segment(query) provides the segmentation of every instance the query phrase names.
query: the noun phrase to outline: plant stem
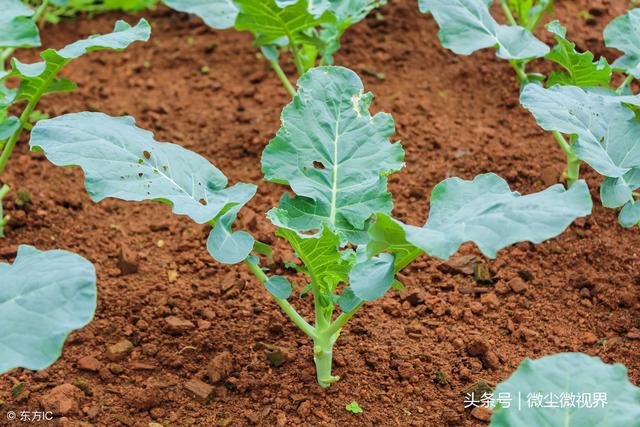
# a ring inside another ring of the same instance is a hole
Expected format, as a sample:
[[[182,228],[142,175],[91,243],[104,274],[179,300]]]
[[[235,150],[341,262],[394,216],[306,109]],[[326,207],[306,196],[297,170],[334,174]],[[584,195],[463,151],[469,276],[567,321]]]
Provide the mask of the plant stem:
[[[9,220],[9,216],[4,216],[3,211],[3,204],[2,202],[4,198],[9,193],[10,189],[10,187],[6,184],[4,184],[0,190],[0,237],[4,237],[4,227],[8,221]]]
[[[292,98],[296,96],[296,92],[277,60],[269,60],[269,62],[284,86]]]
[[[293,54],[294,60],[298,74],[298,77],[301,77],[305,72],[304,67],[300,58],[300,52],[298,48],[298,47],[290,36],[289,37],[290,43],[290,47]]]
[[[626,87],[633,81],[635,77],[632,75],[628,75],[621,85],[617,88],[616,93],[619,95],[621,95]]]
[[[571,146],[560,132],[556,131],[551,131],[554,137],[565,154],[567,158],[567,168],[565,172],[565,176],[567,180],[568,187],[571,187],[579,178],[581,161],[577,158]]]
[[[287,300],[274,297],[275,301],[293,322],[298,327],[307,335],[315,341],[317,337],[316,331],[295,309]],[[251,271],[261,283],[265,284],[269,279],[259,266],[250,262],[245,260],[245,263]]]
[[[364,302],[359,303],[354,309],[349,312],[344,312],[339,315],[336,319],[329,327],[326,332],[332,335],[339,333],[344,326],[359,310],[364,304]]]
[[[514,26],[518,25],[508,5],[506,0],[500,0],[501,5],[508,22],[510,25]]]
[[[517,75],[520,84],[528,80],[528,77],[524,68],[524,64],[523,63],[516,60],[510,60],[509,62],[515,71]]]
[[[314,341],[314,360],[316,368],[318,384],[323,388],[327,388],[340,379],[340,377],[332,375],[333,347],[337,338],[337,335],[332,335],[325,331],[318,334],[317,338]]]

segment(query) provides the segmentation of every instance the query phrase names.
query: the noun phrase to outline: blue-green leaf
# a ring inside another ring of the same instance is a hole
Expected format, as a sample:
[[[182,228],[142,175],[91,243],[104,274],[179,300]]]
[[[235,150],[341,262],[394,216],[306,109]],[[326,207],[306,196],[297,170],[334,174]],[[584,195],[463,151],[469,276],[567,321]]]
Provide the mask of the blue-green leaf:
[[[232,0],[163,0],[167,6],[178,11],[197,15],[209,26],[216,29],[225,29],[233,27],[237,18],[239,10]]]
[[[640,96],[617,97],[605,92],[595,92],[572,86],[557,86],[547,89],[534,85],[527,85],[522,92],[519,102],[535,116],[537,122],[543,129],[578,136],[572,147],[576,155],[602,175],[614,178],[621,177],[635,167],[640,166],[640,144],[635,143],[640,139],[640,125],[635,118],[634,112],[623,104],[627,103],[640,104]]]
[[[10,116],[5,120],[0,122],[0,142],[9,138],[21,127],[20,122],[18,118],[14,116]]]
[[[424,0],[424,4],[434,17],[440,27],[439,36],[443,46],[459,54],[468,55],[480,49],[492,47],[497,47],[497,56],[504,59],[515,60],[543,57],[549,52],[549,48],[528,30],[520,26],[501,25],[490,15],[487,0]]]
[[[391,195],[387,191],[386,175],[402,168],[404,153],[400,144],[390,144],[389,137],[394,133],[394,123],[390,115],[381,112],[372,117],[368,110],[373,95],[364,93],[362,82],[353,71],[340,67],[318,67],[305,74],[298,82],[298,92],[292,103],[285,107],[282,116],[282,127],[263,153],[262,164],[266,180],[291,186],[296,195],[293,199],[287,195],[283,197],[278,208],[271,211],[268,216],[277,226],[302,231],[319,230],[325,223],[337,231],[342,238],[355,241],[354,235],[362,231],[374,212],[390,212],[392,206]]]
[[[619,215],[619,222],[622,226],[626,228],[630,228],[636,225],[640,222],[640,201],[631,201],[626,203]]]
[[[265,284],[266,289],[268,290],[270,294],[277,298],[286,300],[291,295],[292,291],[292,286],[286,278],[282,276],[271,276]]]
[[[609,365],[604,363],[598,358],[579,353],[562,353],[534,360],[525,359],[515,373],[497,386],[493,396],[509,396],[512,400],[509,405],[498,405],[493,413],[491,427],[531,427],[536,426],[559,427],[640,427],[640,389],[632,384],[629,380],[626,368],[620,364]],[[528,399],[545,401],[556,401],[556,405],[532,405]]]
[[[93,200],[97,202],[109,197],[132,201],[157,200],[169,203],[176,214],[187,215],[196,222],[202,224],[213,220],[234,206],[242,206],[255,195],[256,186],[241,183],[227,188],[227,178],[203,157],[174,144],[155,142],[152,133],[136,127],[134,119],[130,117],[114,118],[101,113],[85,113],[69,114],[52,119],[39,121],[32,131],[30,144],[32,148],[42,149],[49,160],[59,166],[80,166],[85,173],[87,191]],[[226,226],[228,217],[218,223]]]
[[[343,312],[348,313],[355,309],[359,305],[364,301],[358,298],[350,287],[346,287],[343,292],[338,299],[338,303],[340,307]]]
[[[0,374],[17,367],[39,370],[47,368],[60,357],[63,344],[70,332],[86,325],[93,317],[96,307],[97,292],[96,287],[96,273],[92,263],[79,256],[68,252],[57,250],[43,252],[29,246],[20,246],[14,265],[0,264]]]
[[[640,79],[640,8],[636,8],[631,10],[626,14],[615,19],[604,29],[604,40],[607,47],[614,48],[626,53],[612,64],[614,69],[631,74],[635,77]]]
[[[3,13],[0,13],[0,48],[27,47],[35,47],[40,46],[40,40],[38,27],[31,17],[35,12],[26,6],[19,0],[0,0],[0,9]]]
[[[355,296],[360,299],[366,301],[373,301],[382,297],[393,284],[395,275],[395,257],[387,253],[383,253],[378,256],[369,259],[361,263],[354,265],[349,275],[350,283],[350,288]]]
[[[527,241],[538,243],[556,236],[566,229],[576,218],[588,215],[593,207],[585,181],[578,181],[568,191],[561,185],[555,185],[541,192],[523,196],[510,190],[506,181],[494,174],[478,175],[472,182],[451,177],[437,185],[432,192],[429,217],[424,228],[403,224],[398,221],[388,227],[390,231],[386,235],[390,237],[385,248],[382,228],[391,221],[378,214],[378,221],[384,221],[371,228],[376,245],[376,252],[387,251],[394,252],[402,240],[433,256],[446,259],[455,253],[464,242],[474,242],[486,256],[494,258],[499,250],[516,242]]]
[[[235,264],[241,262],[248,257],[255,244],[254,238],[247,231],[233,231],[232,226],[236,218],[239,211],[243,206],[243,204],[238,204],[225,213],[216,221],[207,241],[207,248],[212,257],[222,264]]]

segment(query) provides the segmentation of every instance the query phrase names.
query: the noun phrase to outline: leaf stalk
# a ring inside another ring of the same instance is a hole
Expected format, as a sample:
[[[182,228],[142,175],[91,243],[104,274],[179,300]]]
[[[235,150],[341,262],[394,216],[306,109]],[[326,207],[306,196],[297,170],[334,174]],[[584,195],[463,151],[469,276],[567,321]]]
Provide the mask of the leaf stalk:
[[[279,78],[285,88],[292,98],[296,96],[296,92],[293,86],[282,69],[278,61],[276,60],[269,60],[269,62]]]
[[[316,330],[303,318],[287,300],[274,297],[274,299],[283,311],[292,321],[300,329],[307,335],[314,340],[317,338]],[[245,260],[245,263],[249,269],[263,285],[269,280],[268,276],[263,272],[261,268],[257,265]]]

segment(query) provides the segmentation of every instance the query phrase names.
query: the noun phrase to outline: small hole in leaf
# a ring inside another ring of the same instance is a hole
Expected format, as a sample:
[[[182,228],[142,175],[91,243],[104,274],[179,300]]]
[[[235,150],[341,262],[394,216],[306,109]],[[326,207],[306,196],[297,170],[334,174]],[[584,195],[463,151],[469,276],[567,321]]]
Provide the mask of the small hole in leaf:
[[[314,168],[324,170],[325,168],[325,167],[321,162],[315,161],[313,163]]]
[[[149,160],[151,157],[151,153],[147,151],[144,151],[143,154],[145,158],[145,159]]]
[[[203,206],[207,206],[208,203],[207,202],[204,198],[201,198],[199,201],[199,203],[203,205]]]
[[[143,177],[145,175],[141,172],[139,173],[138,174],[139,177]]]

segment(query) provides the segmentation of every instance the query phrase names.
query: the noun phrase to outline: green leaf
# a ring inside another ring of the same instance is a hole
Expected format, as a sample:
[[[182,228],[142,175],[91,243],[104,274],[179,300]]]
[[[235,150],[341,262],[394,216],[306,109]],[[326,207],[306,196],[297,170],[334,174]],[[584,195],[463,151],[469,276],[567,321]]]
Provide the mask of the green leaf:
[[[534,360],[525,359],[515,373],[497,386],[493,396],[508,395],[513,399],[508,409],[499,405],[493,412],[491,427],[529,427],[533,426],[568,427],[640,427],[640,389],[629,382],[626,368],[620,364],[609,365],[604,363],[597,357],[592,357],[579,353],[563,353]],[[552,398],[558,403],[557,407],[539,406],[527,404],[527,397],[532,396],[547,400],[550,393]],[[603,404],[601,399],[595,407],[581,407],[577,405],[576,396],[584,403],[585,393],[594,403],[596,396],[607,401]],[[519,395],[522,400],[520,404],[516,403]],[[565,405],[559,404],[563,396]],[[572,403],[577,406],[571,407],[568,403]]]
[[[404,153],[400,144],[391,144],[389,138],[394,132],[394,124],[391,115],[381,113],[371,116],[369,110],[372,94],[363,94],[363,84],[353,71],[340,67],[318,67],[305,74],[298,82],[298,94],[282,113],[282,127],[263,152],[262,165],[266,180],[290,186],[296,194],[294,198],[284,195],[278,208],[269,212],[268,216],[275,225],[300,231],[318,230],[328,223],[342,238],[354,241],[374,212],[390,212],[392,205],[391,194],[387,192],[387,175],[403,167]]]
[[[254,247],[255,242],[253,237],[247,231],[232,231],[232,226],[240,209],[244,206],[244,202],[233,207],[216,221],[207,241],[207,248],[212,257],[222,264],[235,264],[241,262],[248,257]]]
[[[265,286],[271,295],[272,295],[276,298],[283,299],[288,299],[292,292],[292,286],[286,278],[282,276],[272,276],[265,284]]]
[[[132,117],[111,117],[101,113],[84,112],[66,115],[38,122],[32,131],[30,144],[32,149],[41,148],[49,160],[59,166],[80,166],[85,173],[87,191],[95,202],[111,197],[132,201],[157,200],[169,203],[176,214],[189,216],[194,221],[201,224],[211,221],[234,206],[243,205],[255,194],[256,186],[241,183],[227,188],[227,178],[203,157],[174,144],[155,142],[152,133],[136,127]]]
[[[287,2],[279,5],[275,0],[235,0],[235,4],[240,10],[234,27],[239,30],[252,32],[256,39],[256,45],[261,46],[275,44],[280,45],[299,44],[306,43],[309,39],[305,32],[324,22],[331,22],[335,19],[331,14],[325,13],[316,16],[306,0],[301,0],[294,2]]]
[[[86,325],[93,317],[96,307],[97,294],[95,269],[90,262],[79,256],[68,252],[57,250],[43,252],[29,246],[20,246],[14,265],[0,264],[0,345],[0,374],[17,367],[39,370],[47,368],[60,357],[63,344],[70,332]]]
[[[343,312],[348,313],[355,309],[359,304],[363,303],[363,301],[355,295],[351,287],[347,287],[340,296],[338,300],[338,304]]]
[[[468,55],[480,49],[492,47],[497,47],[497,56],[504,59],[513,60],[518,60],[543,57],[549,52],[549,48],[528,30],[520,26],[501,25],[490,15],[487,0],[425,0],[425,5],[431,12],[440,27],[439,36],[443,46],[459,54]]]
[[[601,199],[604,206],[610,208],[614,208],[623,207],[619,215],[619,222],[624,228],[629,228],[637,224],[640,219],[640,203],[636,203],[632,193],[640,188],[640,167],[636,167],[627,172],[624,176],[617,178],[606,178],[601,185],[600,192]]]
[[[564,231],[576,218],[588,215],[593,206],[585,181],[578,181],[567,191],[560,183],[540,192],[524,196],[510,190],[506,181],[494,174],[478,175],[473,181],[450,178],[438,184],[432,191],[429,217],[424,227],[417,227],[396,222],[387,234],[391,238],[387,248],[382,243],[381,230],[373,227],[378,251],[386,250],[392,252],[402,240],[431,255],[445,260],[455,253],[464,242],[474,242],[487,257],[495,258],[498,251],[507,246],[524,240],[538,243],[556,236]],[[379,215],[377,222],[383,219],[380,228],[391,221]]]
[[[640,201],[633,201],[625,204],[619,215],[619,222],[622,226],[626,228],[630,228],[636,225],[640,222]]]
[[[413,261],[422,251],[418,249],[413,245],[407,242],[405,232],[401,225],[387,215],[378,215],[375,222],[368,228],[369,240],[366,247],[368,257],[372,257],[382,252],[387,251],[395,255],[395,271],[397,272],[401,270]]]
[[[197,15],[209,26],[216,29],[225,29],[233,27],[238,16],[239,10],[232,0],[163,0],[167,6],[178,11]]]
[[[314,282],[325,295],[333,294],[337,286],[340,282],[347,283],[352,264],[350,260],[344,259],[343,254],[339,251],[340,240],[338,236],[325,227],[319,235],[311,237],[301,235],[292,230],[282,229],[277,230],[276,235],[287,239],[296,253],[296,254],[304,264],[307,272]]]
[[[69,44],[61,50],[47,49],[41,55],[44,61],[31,64],[25,64],[14,58],[12,62],[12,76],[19,76],[21,80],[17,96],[17,100],[37,101],[41,96],[52,92],[73,90],[76,86],[65,79],[56,79],[57,75],[66,64],[88,52],[105,49],[120,50],[124,49],[135,41],[147,41],[150,36],[150,26],[146,20],[142,19],[134,28],[123,21],[118,21],[112,33],[95,36]]]
[[[604,29],[604,40],[607,47],[617,49],[626,54],[617,59],[612,65],[615,70],[622,71],[632,75],[637,78],[640,78],[640,8],[636,8],[631,10],[626,14],[615,19]]]
[[[35,12],[23,4],[18,0],[0,0],[0,9],[2,12],[0,15],[0,48],[27,47],[34,47],[41,46],[38,27],[31,17]]]
[[[346,408],[346,410],[355,414],[359,414],[364,412],[363,410],[356,401],[354,401],[344,407]]]
[[[604,57],[602,57],[596,62],[594,62],[594,55],[589,51],[582,53],[577,52],[575,48],[575,44],[566,39],[566,28],[561,25],[559,21],[555,20],[547,25],[547,29],[554,34],[557,44],[546,57],[548,59],[564,67],[567,72],[554,72],[550,75],[547,85],[552,86],[556,84],[563,85],[570,85],[586,87],[601,86],[608,86],[611,79],[612,70]]]
[[[18,118],[14,116],[10,116],[5,120],[0,123],[0,141],[8,139],[21,127],[20,122]]]
[[[354,265],[349,275],[350,287],[354,295],[358,298],[365,301],[373,301],[384,296],[393,283],[395,276],[395,258],[392,254],[383,253],[378,256],[371,258],[363,262]]]
[[[636,121],[634,112],[623,104],[627,103],[640,104],[640,96],[619,97],[605,92],[595,92],[572,86],[557,86],[547,89],[534,85],[527,85],[522,92],[519,102],[535,116],[537,122],[543,129],[578,136],[572,147],[575,154],[602,175],[614,178],[621,177],[635,167],[640,166],[640,144],[635,143],[640,139],[640,124]]]

